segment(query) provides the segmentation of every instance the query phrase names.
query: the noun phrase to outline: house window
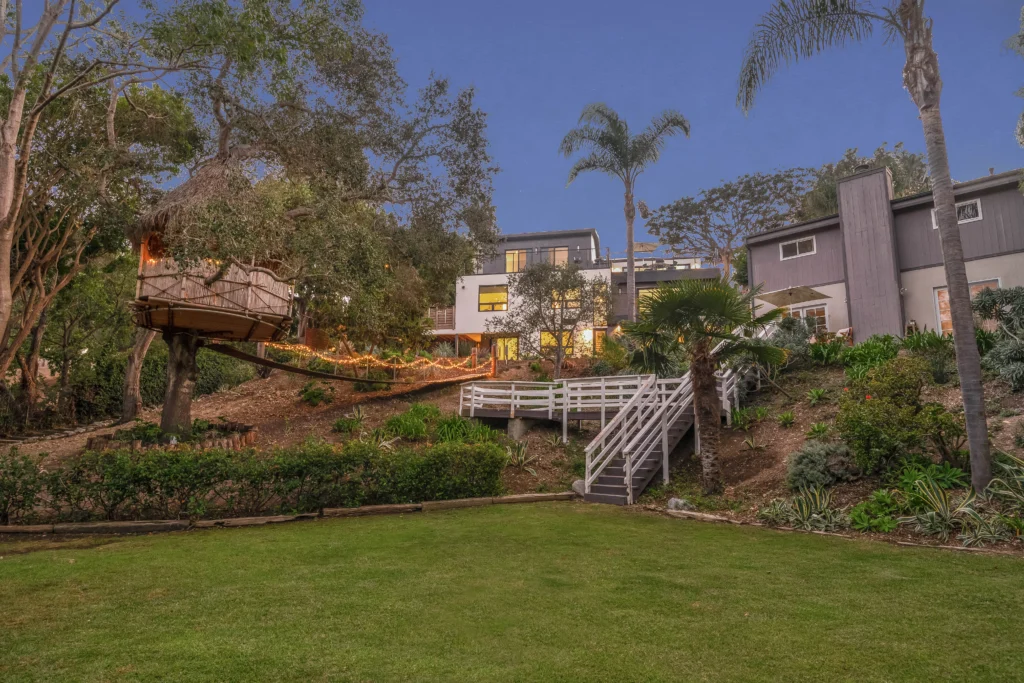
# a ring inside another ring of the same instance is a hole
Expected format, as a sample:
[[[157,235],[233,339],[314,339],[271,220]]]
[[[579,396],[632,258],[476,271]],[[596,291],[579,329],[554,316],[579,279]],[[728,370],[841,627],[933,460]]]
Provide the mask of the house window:
[[[519,341],[518,337],[502,337],[495,340],[496,347],[497,359],[503,361],[519,361],[518,350]]]
[[[479,287],[478,300],[478,311],[482,312],[497,311],[503,311],[507,310],[508,304],[508,289],[507,285],[483,285]]]
[[[827,306],[823,304],[813,306],[797,307],[790,307],[783,312],[783,317],[804,320],[809,329],[813,330],[814,334],[821,334],[827,332]]]
[[[580,306],[580,294],[579,290],[569,290],[571,291],[555,292],[552,293],[552,310],[561,309],[563,306],[567,309],[578,309]]]
[[[552,247],[550,248],[542,248],[539,250],[540,262],[547,263],[558,266],[568,263],[568,247]]]
[[[525,269],[527,262],[527,250],[507,250],[505,253],[505,273],[518,273]]]
[[[780,254],[781,260],[786,260],[816,253],[816,244],[814,236],[786,242],[780,243]]]
[[[983,220],[980,198],[958,203],[955,206],[958,225]],[[933,230],[938,228],[935,211],[934,207],[931,211]]]
[[[937,329],[943,334],[953,334],[948,291],[947,287],[940,287],[935,290],[937,317],[938,324]],[[972,299],[981,291],[985,289],[999,289],[999,283],[997,279],[969,283],[970,295]],[[976,321],[977,326],[994,332],[996,321]]]
[[[593,330],[593,351],[595,356],[599,356],[603,351],[605,345],[605,341],[607,333],[606,330],[598,329]]]
[[[555,332],[542,331],[540,335],[541,349],[543,353],[554,353],[558,343],[558,339]],[[568,357],[573,355],[573,334],[570,330],[561,333],[563,352],[564,357]]]

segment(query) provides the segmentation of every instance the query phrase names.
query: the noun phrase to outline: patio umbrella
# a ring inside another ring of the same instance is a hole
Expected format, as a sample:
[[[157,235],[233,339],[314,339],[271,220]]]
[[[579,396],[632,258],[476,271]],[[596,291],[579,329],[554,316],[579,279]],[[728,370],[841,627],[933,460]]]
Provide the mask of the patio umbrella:
[[[787,307],[806,302],[832,298],[810,287],[804,286],[798,286],[765,294],[762,294],[757,297],[763,301],[767,302],[776,307]]]

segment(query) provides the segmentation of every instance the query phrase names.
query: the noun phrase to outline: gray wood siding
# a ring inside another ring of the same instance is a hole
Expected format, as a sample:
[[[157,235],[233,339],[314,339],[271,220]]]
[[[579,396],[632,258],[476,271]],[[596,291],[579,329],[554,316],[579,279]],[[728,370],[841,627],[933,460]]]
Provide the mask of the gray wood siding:
[[[576,262],[582,268],[592,267],[595,255],[593,251],[590,235],[567,233],[568,234],[529,238],[520,237],[502,239],[498,244],[496,256],[482,263],[481,274],[497,274],[506,272],[506,250],[513,250],[520,249],[528,251],[527,263],[532,264],[542,260],[541,255],[538,250],[545,248],[568,247],[568,259],[570,263]]]
[[[981,200],[982,220],[964,224],[960,226],[965,258],[970,259],[982,258],[1015,251],[1024,251],[1024,196],[1015,187],[988,193],[979,193],[957,196],[958,202],[976,198]],[[899,268],[903,270],[940,265],[943,263],[938,231],[933,229],[931,218],[931,205],[901,211],[895,214],[896,235],[899,257]]]
[[[844,279],[842,244],[842,237],[838,225],[799,236],[791,236],[770,242],[749,245],[749,259],[753,277],[753,284],[761,284],[765,293],[796,286],[813,286],[838,282]],[[814,234],[817,253],[781,261],[779,244]]]
[[[890,204],[891,196],[891,183],[886,169],[853,175],[839,183],[840,212],[846,260],[847,294],[855,340],[862,340],[874,334],[903,334],[903,319],[893,215]]]

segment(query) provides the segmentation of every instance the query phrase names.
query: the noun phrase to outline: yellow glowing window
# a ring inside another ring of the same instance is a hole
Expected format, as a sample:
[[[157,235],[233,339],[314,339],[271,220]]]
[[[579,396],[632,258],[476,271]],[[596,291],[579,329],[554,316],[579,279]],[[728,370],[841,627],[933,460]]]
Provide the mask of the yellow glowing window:
[[[506,262],[505,269],[505,273],[518,273],[525,269],[527,262],[527,250],[506,250],[505,255]]]
[[[546,352],[553,352],[558,345],[556,333],[542,331],[540,336],[541,346],[542,350]],[[566,356],[573,355],[573,336],[571,331],[567,331],[561,333],[563,351]]]
[[[541,262],[545,262],[554,265],[565,265],[568,261],[568,247],[554,247],[552,248],[541,248],[539,253]]]
[[[503,311],[507,310],[508,304],[508,289],[507,285],[483,285],[479,287],[478,302],[478,311],[482,312],[493,311]]]
[[[508,337],[504,338],[498,338],[495,340],[496,346],[497,359],[503,361],[516,361],[519,359],[518,352],[518,347],[519,339],[516,337]]]
[[[603,352],[606,335],[606,330],[594,330],[593,335],[593,347],[594,355],[599,355]]]
[[[559,309],[563,307],[563,302],[566,309],[578,309],[580,306],[580,294],[579,290],[572,290],[561,292],[553,292],[552,297],[552,309]]]

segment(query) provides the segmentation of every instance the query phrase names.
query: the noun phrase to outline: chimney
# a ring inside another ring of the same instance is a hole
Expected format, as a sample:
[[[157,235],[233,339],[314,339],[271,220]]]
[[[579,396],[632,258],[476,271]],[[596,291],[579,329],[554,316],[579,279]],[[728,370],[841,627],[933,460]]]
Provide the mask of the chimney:
[[[989,170],[989,175],[991,176],[995,174],[995,170],[994,167],[990,167]]]

